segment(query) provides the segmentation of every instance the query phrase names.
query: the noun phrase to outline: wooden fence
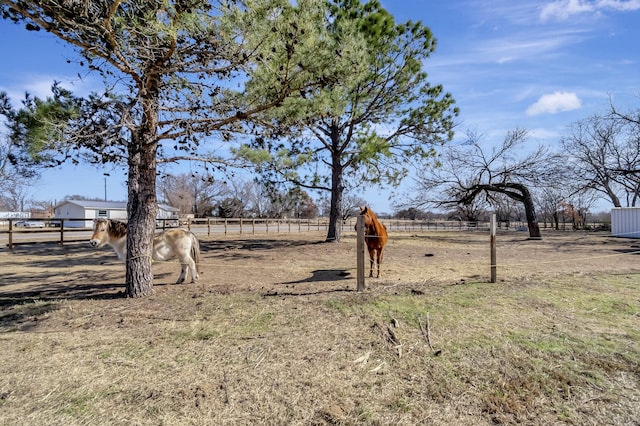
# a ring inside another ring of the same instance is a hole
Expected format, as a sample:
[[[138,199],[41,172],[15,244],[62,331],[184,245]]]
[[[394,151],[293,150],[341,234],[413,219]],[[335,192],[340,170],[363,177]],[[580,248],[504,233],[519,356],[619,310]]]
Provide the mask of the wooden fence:
[[[157,219],[156,227],[160,230],[178,226],[187,228],[198,235],[236,235],[280,233],[328,232],[328,218],[304,219],[233,218],[224,219],[220,218],[195,218],[179,224],[176,219]],[[67,243],[85,241],[89,240],[91,233],[91,228],[83,227],[70,227],[65,224],[72,223],[85,222],[91,219],[83,218],[72,218],[64,219],[53,218],[49,219],[4,219],[0,224],[0,247],[7,247],[12,250],[14,245],[50,242],[57,243],[63,246]],[[425,230],[488,230],[488,223],[449,221],[426,221],[391,219],[382,219],[389,232],[407,232]],[[343,221],[341,225],[341,231],[353,232],[355,228],[356,217]],[[19,227],[15,225],[24,221],[42,224],[42,227]]]

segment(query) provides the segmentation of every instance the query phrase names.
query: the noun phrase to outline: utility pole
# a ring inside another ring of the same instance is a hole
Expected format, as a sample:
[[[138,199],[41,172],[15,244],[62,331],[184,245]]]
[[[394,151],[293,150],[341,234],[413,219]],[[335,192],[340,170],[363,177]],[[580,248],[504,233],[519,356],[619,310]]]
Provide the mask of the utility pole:
[[[107,202],[107,176],[110,176],[109,173],[103,173],[104,177],[104,201]]]

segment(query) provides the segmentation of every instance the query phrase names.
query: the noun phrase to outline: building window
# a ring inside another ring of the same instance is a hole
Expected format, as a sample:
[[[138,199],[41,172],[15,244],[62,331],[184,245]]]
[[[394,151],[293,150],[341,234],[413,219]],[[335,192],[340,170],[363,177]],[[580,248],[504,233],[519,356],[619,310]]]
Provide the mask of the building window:
[[[97,217],[102,218],[104,217],[105,219],[108,215],[108,211],[106,210],[98,210],[97,215]]]

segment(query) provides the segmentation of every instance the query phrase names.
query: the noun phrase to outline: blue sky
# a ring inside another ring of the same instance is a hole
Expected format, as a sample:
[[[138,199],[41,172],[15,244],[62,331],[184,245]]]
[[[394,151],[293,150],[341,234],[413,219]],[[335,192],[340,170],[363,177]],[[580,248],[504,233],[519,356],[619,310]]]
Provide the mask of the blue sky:
[[[438,41],[438,49],[424,65],[433,84],[442,84],[447,91],[452,93],[461,111],[457,137],[462,137],[467,128],[483,134],[488,145],[501,141],[507,131],[519,127],[529,130],[531,143],[555,146],[570,124],[593,114],[606,111],[610,97],[620,109],[637,109],[640,105],[640,0],[447,0],[381,0],[382,5],[395,16],[397,21],[418,20],[431,28]],[[28,32],[20,26],[0,20],[0,55],[3,59],[0,69],[0,90],[8,92],[17,103],[26,91],[39,96],[46,96],[54,79],[78,93],[87,92],[92,84],[91,76],[76,74],[81,70],[67,63],[67,58],[75,58],[70,48],[44,32]],[[60,201],[65,195],[103,196],[106,172],[108,198],[126,200],[125,177],[118,169],[98,169],[89,165],[67,166],[46,172],[30,196],[38,200]],[[411,185],[409,181],[399,189],[373,190],[361,193],[376,211],[392,212],[393,194],[400,194]]]

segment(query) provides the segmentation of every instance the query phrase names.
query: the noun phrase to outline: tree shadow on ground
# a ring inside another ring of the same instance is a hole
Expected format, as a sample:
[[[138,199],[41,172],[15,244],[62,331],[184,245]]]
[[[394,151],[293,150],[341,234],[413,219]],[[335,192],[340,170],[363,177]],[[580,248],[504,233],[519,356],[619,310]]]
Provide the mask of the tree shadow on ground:
[[[312,271],[312,275],[310,277],[293,281],[278,283],[281,285],[286,285],[308,283],[312,283],[328,281],[341,281],[347,279],[353,279],[350,272],[345,269],[321,269]]]
[[[0,328],[6,330],[25,330],[43,320],[48,313],[59,310],[64,300],[111,300],[125,297],[124,278],[125,271],[123,263],[118,260],[110,247],[92,248],[83,243],[76,243],[63,246],[53,243],[35,243],[17,246],[6,256],[0,257],[0,268],[3,272],[0,282]],[[296,249],[326,243],[322,241],[310,241],[302,239],[244,239],[201,241],[201,251],[205,254],[234,260],[251,259],[260,259],[264,253],[292,248]],[[296,284],[343,280],[348,278],[343,270],[316,270],[309,278],[282,284],[292,286]],[[175,271],[154,271],[154,286],[171,286],[179,274],[179,264]],[[349,291],[334,288],[320,291]]]
[[[114,269],[109,265],[119,263],[116,259],[109,259],[107,250],[90,249],[86,244],[71,244],[63,246],[53,243],[36,243],[17,246],[7,255],[0,258],[0,267],[3,271],[0,287],[0,328],[24,330],[36,325],[40,319],[48,313],[60,309],[60,302],[67,300],[104,300],[124,297],[124,288],[122,282],[114,282]]]
[[[60,309],[60,302],[70,300],[110,300],[124,297],[124,289],[122,283],[86,282],[79,283],[65,282],[53,283],[50,282],[32,286],[25,290],[0,293],[0,329],[19,329],[25,331],[38,325],[39,319],[49,313]]]
[[[640,247],[636,247],[632,246],[630,248],[626,248],[616,249],[613,251],[624,254],[636,255],[640,255]]]
[[[353,281],[353,276],[345,269],[323,269],[312,271],[312,275],[306,278],[287,282],[277,283],[276,285],[285,287],[290,290],[286,291],[274,290],[270,290],[263,294],[263,297],[284,296],[296,296],[315,295],[328,293],[345,292],[351,292],[355,291],[355,284],[348,286],[336,287],[335,283],[347,280]],[[329,288],[317,288],[320,282],[328,283]],[[308,287],[303,284],[314,284],[313,287]],[[300,291],[293,291],[296,289],[300,289]]]
[[[73,268],[91,265],[95,266],[104,265],[113,265],[122,264],[110,247],[93,248],[89,247],[85,244],[79,244],[62,246],[52,243],[39,243],[35,244],[23,245],[11,251],[10,257],[2,258],[0,265],[6,270],[10,270],[13,265],[11,261],[12,256],[16,258],[15,264],[37,268],[52,270],[52,275],[59,274],[58,270],[63,269],[67,270]]]
[[[262,298],[271,297],[275,297],[298,296],[305,296],[325,294],[329,293],[350,292],[355,292],[357,289],[346,287],[346,286],[341,288],[319,289],[311,291],[284,291],[270,290],[262,294]]]

